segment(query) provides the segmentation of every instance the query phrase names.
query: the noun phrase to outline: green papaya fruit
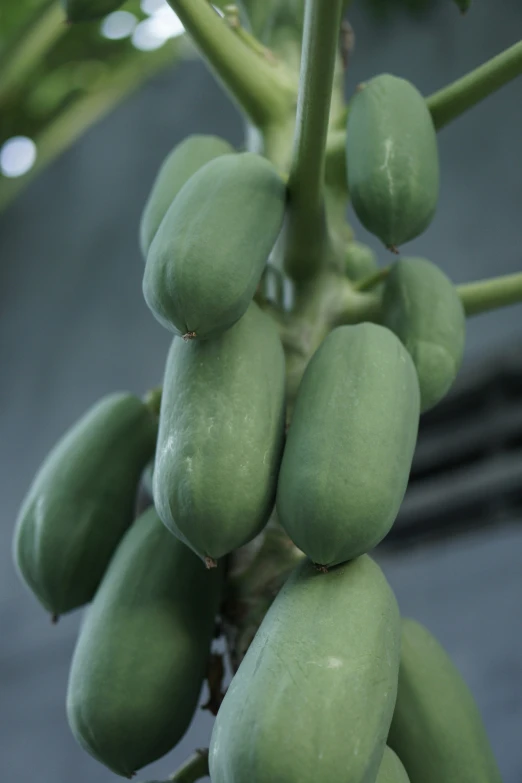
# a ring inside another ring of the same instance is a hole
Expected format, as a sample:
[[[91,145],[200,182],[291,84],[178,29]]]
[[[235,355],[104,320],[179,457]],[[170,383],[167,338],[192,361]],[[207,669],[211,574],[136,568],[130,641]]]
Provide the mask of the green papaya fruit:
[[[394,264],[386,280],[382,303],[382,322],[398,336],[411,355],[418,374],[421,397],[421,411],[429,410],[443,398],[450,388],[461,366],[465,345],[466,323],[464,308],[455,287],[447,276],[434,264],[424,258],[403,258]]]
[[[427,629],[411,619],[404,619],[402,625],[402,644],[397,701],[388,739],[388,743],[401,759],[412,783],[501,783],[501,778],[478,709],[466,684],[443,648]]]
[[[151,507],[133,523],[118,547],[81,628],[71,664],[67,696],[67,716],[73,734],[83,748],[117,774],[129,777],[138,770],[169,752],[185,734],[194,714],[205,675],[221,594],[222,569],[207,572],[195,555],[166,529]]]
[[[419,387],[414,365],[407,351],[395,335],[384,327],[371,323],[337,327],[329,334],[311,359],[300,384],[284,451],[277,490],[277,509],[280,522],[292,540],[316,564],[332,566],[369,551],[387,534],[396,517],[406,489],[417,436],[419,417]]]
[[[347,164],[347,183],[354,209],[361,223],[388,247],[394,249],[422,233],[429,225],[435,213],[439,190],[439,169],[436,133],[430,113],[423,97],[410,82],[388,74],[381,74],[363,85],[351,100],[347,124],[346,156]]]
[[[183,186],[204,164],[224,154],[231,154],[234,150],[229,143],[217,136],[200,134],[187,137],[172,150],[163,162],[158,172],[143,211],[140,224],[140,248],[145,260],[153,239],[170,205]]]
[[[166,364],[153,482],[154,501],[159,515],[166,526],[209,564],[252,539],[265,525],[273,508],[284,435],[285,403],[285,369],[284,354],[275,323],[252,302],[245,316],[228,331],[214,340],[185,342],[179,337],[174,338]]]
[[[376,781],[376,783],[410,783],[408,776],[400,760],[393,750],[386,745],[384,752],[383,758],[381,763]]]
[[[158,321],[175,333],[203,339],[217,336],[233,325],[246,311],[254,295],[267,260],[281,229],[285,210],[286,188],[276,169],[268,160],[254,153],[246,152],[220,156],[202,166],[182,188],[167,211],[150,247],[144,272],[143,289],[146,302]]]
[[[98,20],[118,9],[123,5],[124,0],[61,0],[68,23],[76,23],[93,21]]]
[[[359,281],[375,273],[380,269],[374,251],[366,245],[357,241],[351,241],[347,246],[345,258],[345,268],[346,274],[352,281]]]
[[[210,775],[213,783],[275,782],[294,783],[374,783],[380,766],[395,702],[400,651],[400,620],[395,598],[380,568],[366,555],[325,573],[319,573],[308,560],[298,567],[281,590],[265,617],[228,689],[217,716],[212,733],[209,757]]]
[[[127,393],[115,393],[105,397],[90,409],[58,442],[42,464],[20,509],[14,535],[14,558],[22,578],[47,610],[57,616],[88,603],[92,598],[116,547],[133,518],[134,505],[141,471],[154,454],[158,422],[139,398]]]

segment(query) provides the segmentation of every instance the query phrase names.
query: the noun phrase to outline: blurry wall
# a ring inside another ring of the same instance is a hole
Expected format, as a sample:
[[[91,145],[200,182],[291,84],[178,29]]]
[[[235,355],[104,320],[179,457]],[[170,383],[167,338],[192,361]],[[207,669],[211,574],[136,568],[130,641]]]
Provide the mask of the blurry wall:
[[[36,778],[48,783],[99,783],[116,778],[77,747],[66,726],[64,703],[68,666],[81,613],[63,618],[55,628],[18,581],[11,562],[11,537],[17,509],[39,464],[61,433],[100,396],[114,389],[129,389],[139,394],[160,381],[170,336],[151,317],[141,295],[142,262],[136,242],[140,212],[159,163],[174,144],[190,132],[215,132],[238,144],[242,141],[241,121],[202,64],[194,61],[164,74],[93,129],[54,164],[0,218],[0,448],[2,512],[0,523],[0,775],[5,779],[28,783]],[[426,622],[445,644],[476,694],[506,783],[522,781],[522,749],[516,735],[522,714],[522,632],[513,620],[515,596],[520,595],[522,535],[516,526],[405,554],[380,556],[404,611]],[[522,126],[522,87],[519,79],[440,133],[442,188],[439,212],[426,234],[408,246],[408,254],[425,255],[440,264],[456,282],[521,270],[520,208],[522,192],[520,141]],[[515,42],[522,29],[522,5],[516,0],[504,0],[501,13],[495,0],[478,1],[466,18],[461,18],[452,2],[441,1],[436,11],[421,22],[399,15],[391,25],[376,28],[356,6],[350,18],[357,34],[356,48],[347,81],[350,91],[363,79],[385,70],[412,79],[426,95]],[[521,306],[473,319],[469,324],[467,362],[484,358],[522,336]],[[139,779],[166,777],[194,747],[207,745],[211,720],[202,712],[182,743],[170,756],[139,775]],[[359,237],[373,246],[384,264],[387,256],[357,223]]]

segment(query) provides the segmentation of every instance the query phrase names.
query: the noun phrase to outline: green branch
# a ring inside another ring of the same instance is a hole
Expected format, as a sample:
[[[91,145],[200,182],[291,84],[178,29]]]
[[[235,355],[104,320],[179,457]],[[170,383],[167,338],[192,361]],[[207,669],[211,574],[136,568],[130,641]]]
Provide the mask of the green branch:
[[[467,316],[472,316],[492,310],[522,302],[522,272],[460,285],[457,288]]]
[[[194,754],[171,776],[169,777],[169,781],[173,781],[176,783],[193,783],[209,775],[208,758],[208,750],[196,750]]]
[[[193,41],[215,73],[255,126],[262,128],[271,125],[276,125],[286,118],[294,99],[294,90],[292,82],[283,64],[277,60],[271,61],[246,43],[232,30],[213,8],[207,0],[167,0]]]
[[[522,74],[522,40],[512,46],[458,80],[428,97],[427,101],[435,126],[439,130],[447,124],[468,110],[513,79]]]
[[[0,102],[20,83],[60,36],[66,32],[67,27],[64,21],[64,13],[59,0],[48,0],[40,11],[22,31],[20,35],[7,47],[0,60]]]
[[[163,69],[166,65],[174,63],[177,55],[182,51],[182,39],[165,43],[158,51],[133,55],[131,61],[124,64],[110,73],[103,85],[94,92],[79,98],[69,106],[34,140],[37,148],[37,156],[36,163],[28,173],[18,178],[9,178],[0,176],[0,212],[4,209],[36,175],[67,148],[92,125],[155,73]]]
[[[306,0],[303,39],[303,45],[293,154],[288,185],[290,196],[287,251],[285,261],[286,271],[295,280],[304,279],[313,275],[324,253],[327,236],[324,195],[325,150],[329,120],[343,0]]]

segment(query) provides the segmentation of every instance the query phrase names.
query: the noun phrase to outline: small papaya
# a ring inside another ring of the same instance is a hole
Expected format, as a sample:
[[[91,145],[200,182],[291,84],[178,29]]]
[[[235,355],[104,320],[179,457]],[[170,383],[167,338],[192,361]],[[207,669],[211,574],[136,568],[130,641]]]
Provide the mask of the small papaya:
[[[436,132],[426,102],[418,90],[408,81],[389,74],[382,74],[362,85],[351,100],[347,123],[346,153],[347,167],[347,185],[355,212],[366,229],[378,237],[388,247],[394,249],[422,233],[429,225],[435,213],[439,190],[439,168]]]
[[[283,348],[274,321],[252,302],[247,312],[230,330],[213,340],[184,342],[179,336],[174,338],[166,363],[153,482],[153,495],[156,508],[165,525],[210,564],[255,537],[266,524],[273,508],[284,435],[285,405],[285,365]]]
[[[231,145],[222,138],[211,135],[194,134],[186,138],[175,147],[164,160],[155,178],[141,217],[140,228],[140,248],[145,260],[153,239],[170,205],[185,183],[206,163],[223,154],[230,154],[234,151]]]
[[[246,311],[255,293],[269,255],[281,229],[285,210],[286,187],[275,167],[266,159],[254,153],[245,152],[219,156],[202,166],[181,189],[169,208],[153,240],[148,253],[143,281],[143,291],[146,302],[159,322],[176,334],[203,339],[217,336],[232,326]]]
[[[67,22],[72,23],[78,23],[98,20],[118,9],[123,5],[124,0],[61,0],[66,16]]]
[[[54,615],[58,616],[86,604],[92,599],[116,547],[133,518],[134,504],[141,471],[154,454],[158,420],[140,399],[129,393],[114,393],[102,398],[60,439],[41,466],[20,509],[14,534],[14,558],[22,578],[44,607]]]
[[[397,337],[388,328],[372,323],[337,327],[330,333],[310,360],[299,387],[292,419],[287,436],[278,483],[277,508],[280,522],[292,540],[313,562],[325,566],[332,566],[369,551],[387,534],[396,517],[407,486],[419,424],[419,385],[411,357]]]
[[[395,598],[379,566],[365,555],[322,574],[307,560],[293,572],[268,611],[226,693],[213,728],[209,756],[210,775],[213,783],[273,783],[278,780],[287,783],[374,783],[379,770],[395,702],[400,650],[400,619]]]
[[[384,752],[383,758],[380,766],[378,775],[375,783],[410,783],[408,776],[400,760],[393,750],[386,745]]]
[[[345,269],[347,277],[354,281],[359,281],[377,272],[379,268],[375,253],[371,248],[364,244],[354,240],[349,243],[346,248],[345,263]]]
[[[221,596],[222,569],[207,572],[196,556],[164,527],[152,507],[133,523],[118,547],[81,628],[73,656],[67,689],[67,716],[73,735],[84,749],[117,774],[130,777],[138,770],[169,752],[185,734],[195,712],[209,657],[215,618]]]
[[[453,783],[501,783],[501,777],[486,734],[479,711],[467,685],[443,648],[427,629],[411,618],[402,621],[401,656],[397,701],[387,742],[400,758],[412,783],[439,783],[444,780]]]
[[[394,264],[386,280],[382,302],[382,322],[398,336],[411,355],[418,374],[421,397],[421,411],[426,411],[435,406],[448,392],[461,366],[465,346],[466,324],[464,308],[453,283],[434,263],[422,258],[403,258]]]

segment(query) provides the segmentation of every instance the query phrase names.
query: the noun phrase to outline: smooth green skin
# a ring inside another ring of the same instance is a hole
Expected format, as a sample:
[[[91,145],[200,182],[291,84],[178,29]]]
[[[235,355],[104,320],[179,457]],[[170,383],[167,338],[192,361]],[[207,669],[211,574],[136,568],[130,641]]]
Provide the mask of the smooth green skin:
[[[436,133],[431,116],[423,97],[409,81],[384,73],[365,83],[352,99],[347,124],[346,158],[347,162],[347,184],[354,209],[361,223],[388,247],[397,247],[419,235],[428,227],[435,213],[439,190],[439,169]]]
[[[72,660],[67,693],[67,717],[74,736],[84,749],[114,772],[127,777],[170,751],[185,734],[195,711],[204,677],[214,630],[214,620],[221,597],[222,569],[207,570],[188,548],[166,530],[151,507],[135,521],[123,539],[114,556],[82,626]]]
[[[357,241],[353,241],[348,244],[345,259],[345,268],[347,276],[354,281],[359,281],[369,276],[378,271],[379,267],[375,253],[367,246]]]
[[[275,167],[266,159],[254,153],[246,152],[220,156],[201,167],[182,188],[168,210],[150,247],[145,268],[143,291],[146,302],[159,322],[174,333],[183,335],[190,333],[201,339],[218,336],[233,325],[246,311],[254,295],[267,260],[281,229],[285,211],[286,187]]]
[[[352,559],[370,550],[385,537],[395,520],[406,489],[418,431],[420,394],[415,368],[409,354],[395,335],[384,327],[371,323],[334,328],[312,358],[301,381],[286,442],[278,484],[277,507],[280,522],[294,543],[315,563],[330,566]]]
[[[145,260],[152,241],[170,205],[183,186],[203,165],[221,155],[233,153],[233,148],[229,143],[219,137],[211,135],[191,135],[185,139],[174,148],[164,160],[156,176],[142,214],[140,225],[140,249]]]
[[[244,317],[222,336],[210,341],[184,341],[179,337],[174,338],[166,364],[153,483],[154,501],[159,515],[167,527],[203,558],[218,559],[254,538],[265,525],[273,508],[284,435],[285,397],[285,365],[283,348],[276,328],[271,318],[252,303]]]
[[[214,724],[209,754],[210,774],[213,783],[339,783],[375,783],[383,753],[395,702],[400,650],[400,619],[395,598],[380,568],[367,555],[324,573],[318,571],[306,560],[291,576],[271,606],[229,687]]]
[[[88,411],[58,442],[40,467],[19,512],[14,537],[14,558],[22,578],[43,606],[54,615],[60,615],[86,604],[92,599],[115,549],[133,518],[136,492],[142,470],[154,453],[158,422],[138,397],[126,393],[107,395]]]
[[[398,757],[390,747],[386,746],[377,778],[375,783],[411,783],[403,765]]]
[[[412,783],[501,783],[501,778],[477,707],[467,685],[443,648],[427,629],[411,619],[404,619],[402,625],[402,645],[397,702],[388,739],[388,743],[401,759]]]
[[[412,356],[418,375],[421,394],[421,412],[432,408],[446,395],[454,381],[461,365],[465,349],[466,321],[464,308],[453,283],[434,263],[422,258],[403,258],[394,264],[386,280],[382,304],[382,322],[396,334]]]
[[[68,22],[73,23],[87,22],[97,20],[120,8],[123,4],[124,0],[62,0],[62,4]]]

